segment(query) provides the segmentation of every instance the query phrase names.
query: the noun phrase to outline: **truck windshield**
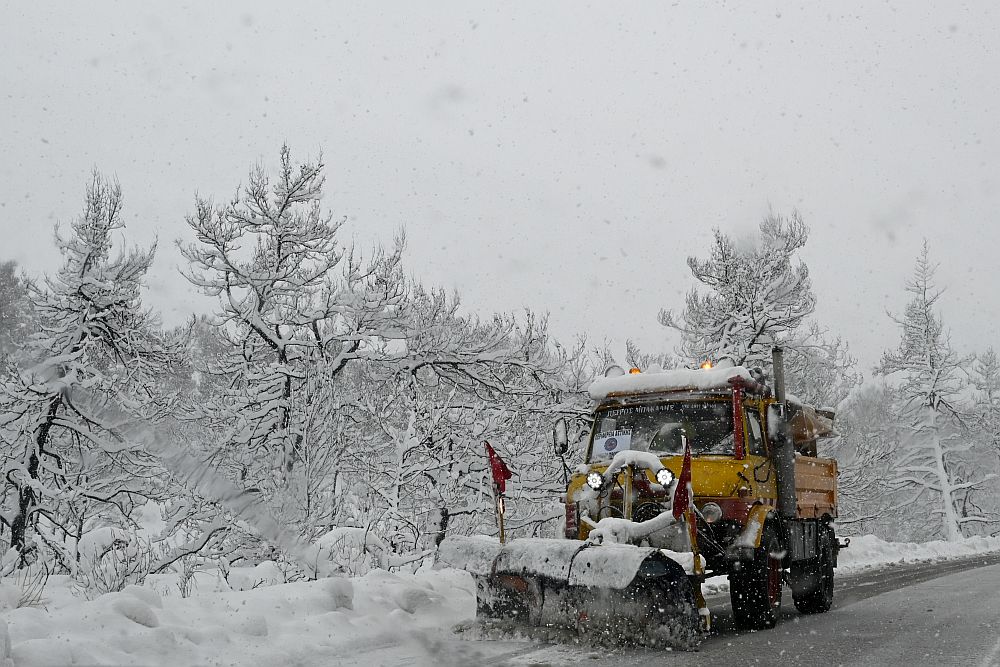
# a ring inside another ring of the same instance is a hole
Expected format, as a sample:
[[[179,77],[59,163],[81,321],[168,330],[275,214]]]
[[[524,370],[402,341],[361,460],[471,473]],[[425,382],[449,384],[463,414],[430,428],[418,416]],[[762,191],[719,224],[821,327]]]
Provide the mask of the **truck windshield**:
[[[596,416],[596,425],[591,442],[589,460],[612,458],[619,451],[631,450],[670,454],[683,454],[682,435],[686,436],[691,446],[692,454],[733,454],[733,426],[732,407],[729,401],[707,401],[678,401],[656,405],[633,406],[599,411]]]

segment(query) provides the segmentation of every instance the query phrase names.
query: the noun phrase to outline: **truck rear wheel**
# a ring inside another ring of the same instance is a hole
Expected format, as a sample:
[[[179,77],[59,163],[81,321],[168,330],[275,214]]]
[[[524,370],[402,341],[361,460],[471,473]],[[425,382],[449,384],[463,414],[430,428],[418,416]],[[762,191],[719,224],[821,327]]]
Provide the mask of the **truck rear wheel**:
[[[742,565],[739,569],[732,569],[729,575],[730,591],[734,621],[737,627],[747,629],[762,629],[775,627],[779,613],[782,590],[781,560],[770,555],[779,553],[781,547],[776,531],[770,526],[766,526],[761,537],[761,546],[754,551],[753,560]]]
[[[831,608],[834,595],[834,559],[831,533],[827,532],[824,537],[819,558],[814,562],[806,566],[807,573],[818,578],[818,583],[812,591],[802,595],[793,595],[793,599],[796,609],[802,614],[813,614],[826,612]]]

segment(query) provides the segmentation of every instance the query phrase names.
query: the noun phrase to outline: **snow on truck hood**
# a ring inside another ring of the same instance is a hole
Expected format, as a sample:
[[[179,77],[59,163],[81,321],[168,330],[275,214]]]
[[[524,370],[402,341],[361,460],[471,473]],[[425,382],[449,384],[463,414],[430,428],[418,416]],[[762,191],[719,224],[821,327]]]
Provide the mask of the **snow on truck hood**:
[[[592,383],[589,390],[591,398],[599,401],[614,393],[648,393],[661,391],[726,389],[730,387],[729,381],[733,378],[738,377],[750,382],[755,382],[747,368],[740,366],[723,368],[701,369],[674,369],[657,372],[648,372],[601,378]]]

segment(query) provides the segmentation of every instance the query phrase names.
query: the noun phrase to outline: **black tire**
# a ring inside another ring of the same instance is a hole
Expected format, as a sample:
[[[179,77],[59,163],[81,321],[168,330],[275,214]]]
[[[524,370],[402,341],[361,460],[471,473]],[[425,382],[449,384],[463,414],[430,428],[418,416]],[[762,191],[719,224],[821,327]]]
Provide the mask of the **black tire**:
[[[771,628],[776,625],[780,610],[782,587],[781,560],[770,556],[781,552],[781,547],[777,532],[770,526],[765,526],[760,547],[755,549],[752,561],[743,563],[739,569],[732,568],[729,575],[730,591],[734,621],[737,627],[744,629],[762,629]]]
[[[818,578],[818,583],[812,591],[802,595],[793,595],[793,601],[797,610],[804,614],[812,614],[823,613],[829,610],[832,606],[834,595],[834,565],[833,540],[832,534],[828,530],[822,539],[820,556],[816,561],[805,567],[807,574]]]

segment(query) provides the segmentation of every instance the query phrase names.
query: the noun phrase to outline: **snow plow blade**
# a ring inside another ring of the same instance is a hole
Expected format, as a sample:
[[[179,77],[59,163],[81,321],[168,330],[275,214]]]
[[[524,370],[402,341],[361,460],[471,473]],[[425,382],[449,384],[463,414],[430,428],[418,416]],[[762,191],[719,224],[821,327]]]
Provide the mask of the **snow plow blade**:
[[[601,643],[693,648],[700,641],[701,635],[693,588],[683,567],[658,549],[626,545],[596,545],[576,540],[530,538],[514,540],[502,545],[489,539],[449,537],[440,544],[439,563],[470,572],[477,583],[477,621],[486,625],[508,626],[514,631],[535,628],[562,628],[587,636]]]

